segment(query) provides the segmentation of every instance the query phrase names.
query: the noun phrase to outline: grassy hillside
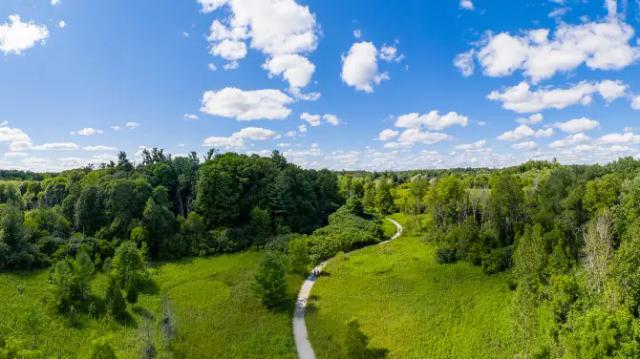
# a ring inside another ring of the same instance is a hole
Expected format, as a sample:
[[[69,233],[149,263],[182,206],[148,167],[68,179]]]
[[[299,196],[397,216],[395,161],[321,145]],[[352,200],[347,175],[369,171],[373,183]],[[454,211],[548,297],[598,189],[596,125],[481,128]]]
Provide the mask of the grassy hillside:
[[[521,342],[516,334],[518,330],[514,326],[511,293],[507,284],[507,274],[489,276],[484,274],[481,269],[462,262],[451,265],[436,264],[434,257],[435,247],[424,243],[418,236],[405,236],[385,245],[372,247],[338,257],[330,262],[327,268],[327,275],[320,278],[314,287],[312,307],[307,317],[310,339],[319,358],[343,358],[342,348],[345,335],[345,321],[354,318],[360,322],[363,332],[369,336],[371,347],[389,350],[389,358],[508,358],[519,352]]]
[[[58,316],[49,312],[45,303],[48,293],[48,271],[0,275],[0,336],[12,336],[24,340],[29,347],[39,347],[45,354],[74,358],[83,358],[90,354],[90,342],[94,339],[104,337],[111,343],[119,358],[140,358],[147,336],[153,342],[160,358],[174,357],[181,358],[295,358],[295,352],[291,328],[291,315],[292,309],[276,313],[266,310],[252,292],[253,275],[262,255],[253,251],[239,254],[161,264],[151,269],[152,277],[159,287],[141,296],[138,304],[131,309],[132,320],[126,325],[116,324],[106,319],[92,319],[82,320],[83,325],[65,322]],[[161,322],[165,310],[171,310],[176,324],[177,335],[171,348],[163,337]],[[93,293],[102,295],[106,286],[105,278],[100,276],[93,283]],[[289,277],[292,303],[302,279],[297,277]],[[164,292],[168,295],[170,306],[163,305]]]

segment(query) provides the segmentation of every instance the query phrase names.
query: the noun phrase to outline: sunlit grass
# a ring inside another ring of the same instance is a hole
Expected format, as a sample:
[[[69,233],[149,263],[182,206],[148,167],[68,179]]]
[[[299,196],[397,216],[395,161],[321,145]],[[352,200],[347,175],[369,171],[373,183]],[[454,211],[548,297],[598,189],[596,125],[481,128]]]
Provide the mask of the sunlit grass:
[[[397,240],[381,246],[375,246],[341,256],[331,261],[326,269],[327,275],[320,278],[314,287],[312,308],[307,316],[307,323],[310,337],[318,358],[343,358],[342,349],[346,319],[357,318],[368,336],[372,347],[388,349],[390,358],[509,358],[520,352],[518,335],[513,316],[512,295],[507,285],[507,274],[488,276],[481,269],[465,263],[442,265],[436,263],[434,257],[435,246],[423,243],[418,236],[403,236]],[[394,216],[400,222],[404,216]]]
[[[48,296],[48,271],[33,272],[22,274],[0,274],[0,336],[12,336],[25,340],[29,346],[38,347],[48,356],[71,358],[84,358],[90,354],[90,344],[93,339],[106,336],[119,358],[140,358],[147,329],[161,358],[295,358],[295,350],[291,328],[291,309],[274,312],[265,309],[252,292],[253,275],[262,255],[256,252],[248,252],[239,254],[161,264],[151,269],[151,275],[158,287],[153,293],[142,294],[137,305],[130,309],[133,321],[126,325],[117,324],[105,318],[97,319],[82,317],[80,326],[75,327],[47,309],[45,302]],[[177,329],[177,335],[170,348],[162,333],[160,322],[163,317],[162,294],[167,292]],[[93,282],[94,294],[102,296],[106,282],[104,276],[100,275]],[[302,278],[291,276],[289,280],[292,304]],[[35,326],[30,318],[37,318]]]

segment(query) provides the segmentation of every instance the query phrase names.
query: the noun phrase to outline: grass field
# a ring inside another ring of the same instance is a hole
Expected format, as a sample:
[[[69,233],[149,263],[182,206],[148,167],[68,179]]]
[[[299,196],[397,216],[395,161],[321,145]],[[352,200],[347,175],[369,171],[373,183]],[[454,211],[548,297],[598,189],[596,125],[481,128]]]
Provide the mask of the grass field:
[[[345,321],[354,318],[360,322],[362,330],[369,336],[371,348],[387,349],[389,358],[510,358],[520,352],[520,342],[514,325],[511,295],[507,285],[507,274],[489,276],[484,274],[480,268],[464,263],[441,265],[434,261],[434,245],[426,244],[417,236],[404,236],[383,246],[375,246],[340,256],[331,261],[326,269],[327,275],[320,278],[314,287],[311,308],[306,318],[310,337],[318,358],[343,358],[342,345],[345,334]],[[406,218],[395,216],[401,223]]]
[[[150,269],[152,277],[159,287],[154,292],[141,295],[138,304],[131,308],[132,320],[127,326],[116,324],[104,318],[100,319],[83,318],[81,326],[74,326],[49,311],[44,303],[48,295],[48,272],[44,271],[19,274],[0,274],[0,336],[12,336],[24,340],[29,347],[37,346],[47,357],[84,358],[90,354],[90,344],[93,339],[107,337],[119,358],[141,358],[145,336],[150,337],[158,352],[158,358],[295,358],[295,348],[291,331],[291,315],[293,308],[274,313],[265,309],[253,294],[251,287],[255,270],[262,255],[253,251],[239,254],[161,264]],[[177,328],[177,335],[170,349],[163,338],[160,323],[164,309],[162,297],[167,293]],[[106,280],[102,275],[93,281],[93,293],[103,296]],[[302,278],[291,276],[289,280],[292,305]]]

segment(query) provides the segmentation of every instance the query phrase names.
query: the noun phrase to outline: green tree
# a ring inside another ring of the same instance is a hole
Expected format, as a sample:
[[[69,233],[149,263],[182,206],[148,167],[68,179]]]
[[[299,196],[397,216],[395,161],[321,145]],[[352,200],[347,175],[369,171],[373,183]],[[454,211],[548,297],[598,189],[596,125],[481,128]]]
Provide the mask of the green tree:
[[[283,258],[278,254],[274,252],[270,252],[265,255],[260,264],[257,272],[255,276],[255,290],[264,305],[270,308],[275,308],[285,303],[287,299],[287,291],[286,268]]]
[[[110,276],[108,281],[108,285],[105,294],[105,302],[107,309],[109,313],[113,318],[117,320],[121,320],[125,318],[127,313],[126,310],[126,303],[119,285],[114,277]]]

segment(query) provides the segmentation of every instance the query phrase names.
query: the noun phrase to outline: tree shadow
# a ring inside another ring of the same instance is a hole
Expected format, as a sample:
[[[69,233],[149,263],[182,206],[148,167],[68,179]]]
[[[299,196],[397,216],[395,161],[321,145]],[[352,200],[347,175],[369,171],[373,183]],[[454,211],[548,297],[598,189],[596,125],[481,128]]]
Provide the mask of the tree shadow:
[[[150,311],[143,307],[139,306],[135,306],[132,310],[134,313],[143,318],[149,320],[154,321],[155,319],[154,315]]]

